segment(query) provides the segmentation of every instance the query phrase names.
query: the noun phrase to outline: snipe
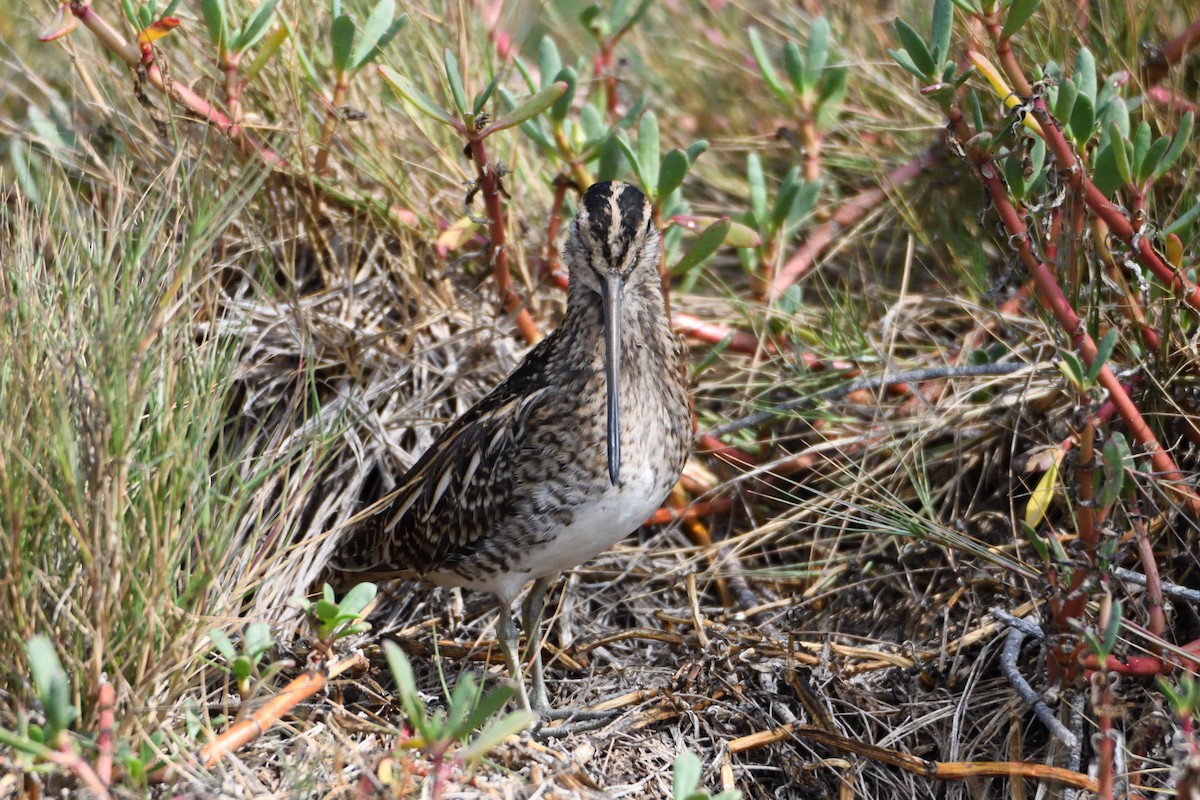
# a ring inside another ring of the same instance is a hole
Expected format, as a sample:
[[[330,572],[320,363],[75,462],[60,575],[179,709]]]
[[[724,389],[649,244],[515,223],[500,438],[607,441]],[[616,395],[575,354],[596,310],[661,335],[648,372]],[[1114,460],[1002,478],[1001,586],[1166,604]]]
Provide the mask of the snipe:
[[[504,382],[448,427],[388,495],[379,500],[348,536],[333,567],[372,578],[412,577],[438,585],[463,587],[493,593],[499,601],[498,640],[524,706],[532,705],[521,678],[517,631],[511,604],[529,580],[536,581],[524,605],[522,622],[533,651],[533,709],[548,712],[537,634],[549,580],[562,571],[584,563],[639,527],[664,500],[683,469],[692,436],[679,342],[669,328],[658,269],[663,246],[647,200],[639,190],[621,182],[593,184],[584,194],[561,255],[570,272],[567,310],[559,327],[538,344]]]

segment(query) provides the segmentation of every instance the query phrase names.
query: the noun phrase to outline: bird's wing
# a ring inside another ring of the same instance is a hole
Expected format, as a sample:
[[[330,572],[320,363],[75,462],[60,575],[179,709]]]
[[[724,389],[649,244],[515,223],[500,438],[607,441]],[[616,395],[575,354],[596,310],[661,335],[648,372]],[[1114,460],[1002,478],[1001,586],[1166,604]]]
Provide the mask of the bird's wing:
[[[396,488],[366,510],[364,520],[354,528],[333,564],[338,571],[422,574],[474,551],[486,541],[496,518],[503,518],[511,502],[526,424],[531,415],[553,389],[540,370],[531,369],[529,359],[507,381],[452,423],[407,473]]]

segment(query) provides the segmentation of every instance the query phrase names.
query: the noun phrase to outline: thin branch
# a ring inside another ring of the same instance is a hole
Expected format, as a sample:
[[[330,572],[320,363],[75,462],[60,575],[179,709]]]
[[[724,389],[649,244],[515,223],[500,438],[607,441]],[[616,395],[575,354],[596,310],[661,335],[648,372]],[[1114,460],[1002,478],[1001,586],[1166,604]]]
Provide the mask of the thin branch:
[[[854,392],[865,390],[876,391],[883,387],[901,383],[910,384],[933,380],[973,377],[992,377],[1008,375],[1038,366],[1020,363],[1006,363],[924,368],[877,377],[854,380],[820,392],[792,399],[776,405],[771,409],[757,412],[708,430],[707,435],[718,437],[767,422],[783,412],[824,401],[839,399]]]

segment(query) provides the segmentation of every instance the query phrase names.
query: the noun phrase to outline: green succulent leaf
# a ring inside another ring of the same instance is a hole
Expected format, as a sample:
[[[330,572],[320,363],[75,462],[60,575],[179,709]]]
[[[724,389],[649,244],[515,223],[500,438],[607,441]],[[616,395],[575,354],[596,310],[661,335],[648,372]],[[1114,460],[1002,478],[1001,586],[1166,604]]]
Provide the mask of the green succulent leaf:
[[[370,582],[363,582],[354,586],[345,596],[339,604],[342,612],[352,617],[357,617],[377,595],[377,588],[375,584]]]
[[[831,29],[828,20],[822,16],[814,20],[809,36],[804,63],[804,84],[811,88],[819,85],[829,54],[829,46]]]
[[[1182,154],[1187,144],[1191,141],[1194,124],[1194,112],[1189,111],[1182,118],[1178,129],[1165,156],[1159,161],[1152,174],[1153,179],[1157,180],[1170,169]]]
[[[638,125],[637,148],[639,175],[647,192],[653,192],[657,189],[660,167],[660,134],[656,116],[653,112],[647,109]]]
[[[474,764],[510,736],[514,735],[528,728],[534,722],[534,717],[531,712],[524,710],[518,710],[508,714],[484,730],[464,747],[458,754],[465,764]]]
[[[256,622],[248,626],[245,635],[245,650],[256,663],[273,644],[269,626],[266,622]]]
[[[949,54],[953,21],[953,3],[949,0],[935,0],[932,13],[931,44],[931,57],[933,65],[932,73],[940,71]]]
[[[558,81],[519,102],[517,106],[506,114],[499,118],[486,129],[489,134],[519,125],[524,122],[535,117],[552,106],[567,91],[567,83]]]
[[[1109,140],[1106,146],[1112,153],[1122,184],[1130,185],[1133,178],[1125,140],[1115,122],[1109,125]]]
[[[693,753],[689,751],[683,751],[676,758],[673,765],[672,782],[673,798],[688,798],[698,787],[702,773],[702,765],[699,758]]]
[[[752,52],[758,65],[761,75],[772,92],[785,102],[789,102],[790,94],[779,79],[769,56],[756,29],[752,26],[749,30],[749,36]]]
[[[577,86],[578,78],[576,71],[570,67],[565,67],[559,71],[555,77],[555,81],[565,84],[566,88],[562,95],[550,108],[549,117],[558,122],[564,120],[570,111]]]
[[[894,22],[895,29],[908,56],[910,61],[918,70],[917,74],[924,79],[931,80],[935,78],[938,71],[928,47],[922,37],[901,18],[896,18]]]
[[[847,67],[841,66],[827,68],[823,73],[819,85],[818,103],[819,107],[818,118],[818,125],[823,128],[827,127],[836,117],[840,110],[840,106],[846,92],[849,71]]]
[[[1126,475],[1132,472],[1133,466],[1132,452],[1126,438],[1119,432],[1112,432],[1102,449],[1103,473],[1103,484],[1097,501],[1101,508],[1108,508],[1118,501],[1123,491],[1126,481]]]
[[[655,196],[665,198],[681,185],[690,167],[690,161],[684,152],[673,148],[663,159],[659,174],[659,179]]]
[[[727,216],[717,220],[704,229],[696,238],[689,249],[680,259],[672,269],[672,275],[684,275],[702,264],[712,256],[724,241],[732,225],[731,221]]]
[[[214,629],[209,631],[209,637],[211,641],[221,655],[226,661],[231,662],[236,658],[237,654],[236,649],[229,637],[224,633],[218,630]]]
[[[274,13],[278,0],[263,0],[256,8],[248,20],[244,28],[234,44],[233,49],[239,52],[243,52],[255,46],[267,32],[267,27]]]
[[[1077,54],[1072,77],[1079,95],[1088,98],[1091,102],[1093,109],[1097,104],[1097,79],[1094,55],[1084,46]]]
[[[1116,328],[1110,328],[1097,346],[1097,353],[1087,372],[1087,380],[1090,385],[1095,383],[1102,369],[1110,357],[1118,339],[1118,333]]]
[[[1127,105],[1121,97],[1112,97],[1102,104],[1098,103],[1097,108],[1102,109],[1102,118],[1106,132],[1110,125],[1115,125],[1121,137],[1128,138],[1130,134],[1130,118]]]
[[[538,48],[537,61],[542,83],[541,88],[548,86],[563,69],[563,63],[557,45],[550,36],[546,35],[541,40]]]
[[[1142,161],[1140,170],[1137,177],[1140,184],[1152,179],[1164,155],[1171,144],[1171,140],[1166,135],[1156,139],[1148,148]]]
[[[1053,105],[1053,112],[1055,117],[1060,120],[1070,120],[1078,93],[1075,83],[1067,77],[1059,83],[1057,96]]]
[[[468,106],[457,59],[447,47],[443,52],[443,61],[445,74],[450,87],[455,106],[459,114],[464,116],[467,112]]]
[[[1063,350],[1059,352],[1060,358],[1058,363],[1058,367],[1077,392],[1082,391],[1085,387],[1084,379],[1085,371],[1082,362],[1076,354],[1070,351]]]
[[[482,112],[497,88],[500,80],[502,77],[502,72],[497,72],[483,91],[477,94],[472,103],[472,115],[477,116]]]
[[[784,65],[793,87],[798,94],[807,94],[811,87],[806,84],[806,75],[804,58],[798,46],[790,41],[784,44]]]
[[[201,8],[204,21],[211,41],[220,49],[225,49],[229,41],[227,15],[224,0],[202,0]]]
[[[621,174],[625,160],[635,158],[624,137],[618,134],[611,134],[600,149],[597,170],[597,179],[601,181],[614,180]]]
[[[456,126],[461,124],[451,112],[443,108],[422,92],[408,79],[386,66],[380,66],[379,72],[395,91],[421,113],[441,123]]]
[[[1080,90],[1073,105],[1069,126],[1070,132],[1075,144],[1079,146],[1087,142],[1094,132],[1095,118],[1095,111],[1092,98]]]
[[[747,174],[749,189],[750,210],[756,225],[763,230],[769,223],[767,193],[766,183],[761,161],[757,153],[751,153],[747,158]]]
[[[514,695],[515,691],[511,685],[501,685],[484,695],[474,706],[463,722],[463,728],[467,731],[472,731],[480,728],[501,711],[510,698]]]
[[[353,21],[349,15],[344,14],[334,18],[331,28],[331,47],[332,59],[335,70],[341,73],[350,72],[351,54],[354,48],[354,43],[357,32]]]
[[[1118,150],[1124,151],[1120,140],[1114,141],[1110,139],[1097,153],[1093,170],[1092,182],[1099,191],[1106,196],[1110,196],[1120,188],[1125,182],[1119,163]]]
[[[27,664],[45,714],[47,723],[46,741],[53,742],[58,731],[67,730],[78,715],[78,711],[70,699],[70,687],[68,678],[51,640],[43,635],[36,635],[26,642]]]
[[[1005,39],[1010,38],[1018,32],[1029,20],[1038,9],[1041,0],[1014,0],[1010,6],[1001,35]]]
[[[926,80],[926,76],[920,69],[905,50],[888,49],[887,52],[897,64],[922,81]]]
[[[407,24],[409,18],[408,14],[401,14],[393,20],[392,18],[393,8],[386,9],[386,14],[377,6],[372,12],[364,29],[363,35],[352,57],[353,71],[361,70],[368,64],[377,59],[380,54]],[[383,22],[388,22],[377,35]]]

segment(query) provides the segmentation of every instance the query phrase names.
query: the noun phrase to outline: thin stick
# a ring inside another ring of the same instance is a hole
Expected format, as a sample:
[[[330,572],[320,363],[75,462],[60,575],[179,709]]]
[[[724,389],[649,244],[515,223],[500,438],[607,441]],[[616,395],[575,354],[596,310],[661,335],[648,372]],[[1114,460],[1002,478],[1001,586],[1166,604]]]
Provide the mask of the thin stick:
[[[1037,366],[1021,363],[1004,363],[925,368],[876,377],[854,380],[821,392],[792,399],[776,405],[771,409],[757,412],[716,427],[706,433],[711,436],[720,437],[750,427],[761,425],[783,412],[822,401],[835,400],[857,391],[866,390],[877,390],[884,386],[900,383],[909,384],[932,380],[971,377],[992,377],[1008,375]]]
[[[115,716],[114,712],[115,692],[112,684],[105,680],[100,685],[98,693],[98,732],[97,741],[98,755],[96,765],[96,773],[101,782],[106,786],[110,784],[112,779],[114,748],[114,734]]]
[[[1016,777],[1055,782],[1095,792],[1099,784],[1088,776],[1065,769],[1027,762],[936,762],[872,744],[856,741],[813,726],[787,725],[780,728],[737,738],[728,743],[728,752],[735,754],[795,737],[816,741],[834,749],[863,756],[909,772],[944,781],[976,779],[987,777]]]
[[[523,307],[521,297],[513,290],[501,199],[500,179],[496,167],[492,165],[482,139],[472,137],[468,144],[469,153],[477,168],[477,178],[480,191],[483,196],[489,224],[489,235],[488,260],[500,292],[504,308],[510,314],[515,314],[515,324],[524,339],[531,344],[541,339],[537,327],[527,309]]]
[[[327,670],[312,669],[294,679],[278,694],[269,700],[250,717],[239,722],[205,745],[200,751],[199,759],[205,768],[212,768],[224,757],[234,752],[262,734],[300,703],[323,689],[329,681],[354,666],[365,666],[367,662],[362,653],[357,653],[352,657],[329,665]]]

